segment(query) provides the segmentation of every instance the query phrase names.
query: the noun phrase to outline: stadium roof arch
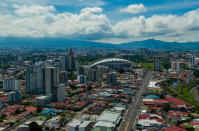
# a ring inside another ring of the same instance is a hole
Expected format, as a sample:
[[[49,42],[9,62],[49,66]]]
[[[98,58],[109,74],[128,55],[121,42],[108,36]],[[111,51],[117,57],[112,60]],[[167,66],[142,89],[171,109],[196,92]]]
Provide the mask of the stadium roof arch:
[[[99,65],[106,66],[110,66],[108,65],[113,66],[115,65],[116,66],[122,65],[120,66],[125,65],[129,65],[130,67],[133,63],[134,65],[134,63],[128,60],[123,59],[119,58],[108,58],[106,59],[100,60],[91,64],[89,67],[91,68]]]

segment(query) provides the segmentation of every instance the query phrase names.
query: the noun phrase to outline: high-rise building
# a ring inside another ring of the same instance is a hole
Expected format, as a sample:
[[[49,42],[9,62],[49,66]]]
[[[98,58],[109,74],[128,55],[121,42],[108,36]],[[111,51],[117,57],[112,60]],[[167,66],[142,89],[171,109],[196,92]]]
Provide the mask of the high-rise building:
[[[44,62],[41,62],[37,63],[35,65],[31,65],[27,68],[26,73],[26,89],[27,93],[31,93],[36,94],[44,93],[43,82],[43,68],[47,66],[46,65]]]
[[[57,67],[46,67],[44,68],[43,69],[43,81],[45,93],[45,95],[50,96],[52,95],[52,88],[59,84],[59,68]]]
[[[112,73],[108,73],[106,76],[106,83],[110,85],[116,85],[117,83],[117,73],[115,72],[110,72]]]
[[[180,64],[182,64],[178,61],[172,61],[171,66],[171,70],[178,73],[179,71],[180,73]]]
[[[191,66],[195,66],[195,57],[193,56],[192,55],[189,59],[189,65]]]
[[[148,48],[141,48],[141,56],[148,56]]]
[[[13,92],[9,92],[8,95],[8,102],[12,104],[16,103],[14,102],[19,102],[21,99],[21,92],[19,91],[11,91]]]
[[[64,84],[60,84],[58,85],[53,87],[52,90],[52,101],[58,102],[56,101],[60,102],[63,102],[65,99],[65,85]]]
[[[154,71],[161,71],[161,57],[154,57]]]
[[[87,75],[88,73],[89,67],[86,65],[80,65],[79,67],[78,65],[77,73],[78,71],[78,75]]]
[[[60,84],[66,84],[68,81],[68,72],[66,71],[61,71],[60,74],[60,78],[59,78],[60,80]]]
[[[6,78],[8,79],[4,79],[3,82],[3,90],[6,91],[14,91],[21,90],[21,80],[17,80],[13,78]]]
[[[108,67],[106,66],[97,66],[97,69],[98,81],[102,81],[103,79],[103,75],[107,73],[108,71]]]
[[[18,60],[14,62],[14,66],[17,67],[25,67],[25,61],[23,60]]]
[[[98,81],[98,73],[96,69],[89,69],[88,74],[88,80],[91,81]]]
[[[68,54],[64,56],[62,60],[61,61],[61,70],[70,71],[72,71],[76,69],[76,61],[74,55],[74,53],[71,47],[70,50]]]
[[[87,79],[86,75],[78,75],[77,77],[77,81],[82,84],[86,84],[87,83]]]
[[[52,95],[52,88],[59,84],[60,82],[60,76],[61,78],[63,83],[66,82],[67,82],[67,76],[66,72],[61,72],[61,74],[60,75],[59,67],[49,67],[44,63],[38,63],[40,64],[33,65],[29,67],[28,68],[26,74],[26,81],[27,93],[38,94],[42,94],[50,96]]]

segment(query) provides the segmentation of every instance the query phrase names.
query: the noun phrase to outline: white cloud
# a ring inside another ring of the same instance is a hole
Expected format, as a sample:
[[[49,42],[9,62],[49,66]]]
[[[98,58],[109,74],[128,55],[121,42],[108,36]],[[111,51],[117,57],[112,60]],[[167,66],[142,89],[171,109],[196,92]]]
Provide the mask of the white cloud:
[[[14,5],[14,10],[9,14],[4,14],[0,13],[0,36],[8,36],[23,37],[27,36],[32,37],[60,37],[75,38],[89,40],[118,43],[152,38],[167,41],[176,41],[180,42],[193,41],[199,41],[199,9],[193,10],[188,12],[181,16],[177,15],[154,15],[150,17],[138,16],[140,17],[134,17],[120,21],[115,24],[111,24],[111,20],[103,13],[103,9],[98,7],[86,8],[82,9],[79,14],[66,12],[59,13],[54,6],[50,6],[32,5],[31,6],[25,5],[22,6]]]
[[[23,5],[21,4],[30,5],[36,4],[41,5],[50,5],[65,6],[83,7],[92,6],[102,6],[107,4],[108,3],[103,0],[0,0],[2,2],[0,3],[5,3],[10,5],[14,4],[18,4]]]
[[[25,6],[19,6],[15,5],[16,10],[13,10],[15,14],[5,15],[0,15],[1,19],[0,20],[0,36],[19,36],[42,37],[62,37],[66,36],[71,37],[83,37],[84,35],[85,39],[87,35],[90,37],[94,34],[108,35],[111,31],[112,28],[109,20],[104,14],[100,13],[102,10],[101,8],[97,7],[90,8],[86,8],[81,10],[80,14],[74,14],[66,12],[62,13],[57,13],[54,7],[52,6],[45,6],[35,5],[29,6],[23,5]]]
[[[121,12],[128,13],[137,14],[145,12],[147,12],[147,8],[142,4],[132,4],[134,5],[129,5],[129,6],[120,10]]]
[[[129,19],[128,19],[121,21],[114,26],[113,30],[115,34],[119,37],[123,37],[130,38],[134,37],[135,38],[145,39],[152,38],[156,38],[161,40],[170,41],[177,41],[181,42],[190,41],[199,41],[199,38],[196,39],[197,34],[199,37],[199,22],[198,24],[199,18],[199,9],[196,10],[192,11],[191,11],[181,16],[173,15],[153,15],[152,17],[146,18],[144,16],[136,17]]]
[[[7,7],[8,6],[7,3],[0,3],[0,7]]]
[[[15,7],[16,9],[14,12],[19,15],[22,16],[27,16],[40,15],[44,14],[44,15],[48,13],[56,11],[57,10],[53,7],[55,6],[43,6],[37,5],[27,6],[25,5],[21,6],[17,5],[13,5],[14,9]]]
[[[104,10],[102,8],[96,7],[90,8],[88,7],[83,9],[82,8],[81,13],[100,13]]]

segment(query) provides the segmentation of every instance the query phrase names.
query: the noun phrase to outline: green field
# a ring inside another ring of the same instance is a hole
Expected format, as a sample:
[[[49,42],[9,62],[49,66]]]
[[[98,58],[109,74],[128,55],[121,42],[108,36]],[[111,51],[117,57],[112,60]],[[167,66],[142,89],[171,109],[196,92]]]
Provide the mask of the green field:
[[[178,86],[177,90],[174,89],[172,85],[173,84],[167,85],[166,86],[165,84],[164,89],[166,89],[166,91],[173,96],[177,97],[195,106],[195,113],[199,113],[199,103],[195,101],[194,96],[194,94],[191,94],[189,93],[191,88],[194,87],[199,84],[199,81],[195,80],[193,80],[188,84],[182,84],[179,86]]]
[[[142,68],[149,70],[153,70],[153,68],[154,64],[152,63],[136,63],[137,65],[141,65],[141,69]]]

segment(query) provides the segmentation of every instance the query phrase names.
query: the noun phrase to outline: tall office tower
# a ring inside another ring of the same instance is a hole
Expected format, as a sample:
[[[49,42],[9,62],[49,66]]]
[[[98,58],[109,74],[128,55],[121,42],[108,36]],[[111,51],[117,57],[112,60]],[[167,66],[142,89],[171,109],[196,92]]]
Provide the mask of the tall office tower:
[[[80,75],[84,75],[88,74],[89,66],[85,65],[79,65],[77,71],[79,76]]]
[[[179,71],[180,73],[180,64],[182,64],[178,61],[172,61],[171,66],[172,71],[174,71],[178,73]]]
[[[41,62],[37,63],[34,65],[29,66],[26,71],[26,89],[27,93],[37,94],[44,93],[43,82],[43,68],[47,66],[46,65],[44,62]]]
[[[3,79],[3,77],[1,73],[0,75],[0,81],[4,80]]]
[[[103,79],[103,75],[107,73],[108,71],[108,67],[106,66],[97,66],[97,69],[98,81],[102,81]]]
[[[17,80],[13,78],[6,78],[8,79],[4,79],[3,82],[3,90],[6,91],[14,91],[21,90],[21,80]]]
[[[88,80],[91,81],[98,81],[98,74],[96,69],[89,69],[88,74]]]
[[[76,69],[76,61],[74,55],[74,51],[73,53],[72,49],[71,47],[69,53],[62,58],[61,63],[61,70],[70,71],[72,71]]]
[[[148,48],[141,48],[141,56],[148,56]]]
[[[9,92],[8,95],[8,102],[12,104],[16,103],[14,102],[19,102],[21,99],[21,92],[19,91],[11,91],[13,92]]]
[[[86,84],[87,83],[87,79],[86,75],[78,75],[77,77],[77,81],[82,84]]]
[[[154,57],[154,71],[161,71],[161,57]]]
[[[66,84],[68,81],[68,72],[66,71],[60,71],[60,75],[59,73],[60,77],[59,78],[60,80],[60,84]]]
[[[59,102],[63,102],[65,99],[65,85],[64,84],[60,84],[55,86],[52,88],[52,101],[57,102],[58,101]]]
[[[45,91],[45,95],[50,96],[52,96],[52,88],[59,84],[59,68],[57,67],[46,67],[44,68],[43,69],[43,86]]]
[[[191,66],[195,66],[195,62],[196,64],[195,59],[195,58],[196,57],[192,56],[189,58],[189,65]]]
[[[108,73],[106,76],[106,80],[107,84],[112,85],[116,85],[117,83],[117,73],[115,72],[110,72],[112,73]]]

